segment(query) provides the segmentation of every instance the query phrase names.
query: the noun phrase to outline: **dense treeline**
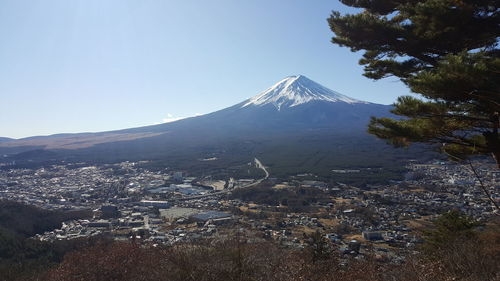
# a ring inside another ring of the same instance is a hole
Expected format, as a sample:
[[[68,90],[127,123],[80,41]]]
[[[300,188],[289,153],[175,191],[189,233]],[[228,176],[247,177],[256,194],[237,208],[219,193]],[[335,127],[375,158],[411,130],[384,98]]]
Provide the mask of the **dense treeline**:
[[[61,227],[61,223],[68,220],[87,217],[91,216],[90,211],[52,211],[43,209],[13,201],[0,200],[0,230],[24,237],[28,237]]]
[[[89,239],[78,239],[67,241],[66,240],[51,242],[43,242],[33,239],[14,235],[10,232],[4,230],[0,230],[0,281],[24,280],[37,276],[44,272],[49,268],[57,265],[61,262],[66,253],[90,247],[99,241],[111,241],[104,237],[96,237]]]
[[[278,189],[272,188],[272,185],[265,182],[258,186],[249,188],[235,189],[230,196],[233,199],[239,199],[243,201],[274,206],[286,206],[289,211],[299,212],[307,211],[312,203],[324,200],[327,197],[324,192],[316,188],[310,187],[294,187],[283,189]]]
[[[129,161],[147,160],[147,163],[141,163],[140,167],[155,171],[168,169],[189,171],[190,175],[197,176],[211,175],[215,178],[225,179],[229,177],[240,178],[258,178],[262,177],[261,171],[250,169],[247,163],[252,162],[255,156],[267,167],[272,177],[287,177],[303,173],[312,173],[324,178],[350,184],[369,184],[386,183],[390,180],[397,180],[401,179],[408,159],[417,159],[423,161],[435,158],[436,154],[428,152],[423,146],[416,146],[411,149],[400,149],[396,150],[380,141],[368,136],[362,135],[355,139],[338,136],[333,132],[327,132],[326,135],[313,134],[302,137],[269,139],[262,141],[242,141],[221,146],[177,147],[165,155],[157,153],[151,155],[135,154],[128,154],[128,158],[115,158],[108,152],[97,153],[91,149],[79,157],[71,158],[66,158],[60,155],[67,163],[77,163],[84,162],[90,165],[97,165]],[[31,158],[38,153],[28,153],[28,158],[18,159],[17,155],[12,155],[7,161],[15,161],[16,165],[0,167],[0,169],[6,169],[25,168],[34,169],[62,163],[49,157],[45,160],[43,152],[39,151],[40,158]],[[363,169],[359,174],[338,174],[332,173],[332,169]],[[200,161],[201,158],[210,158],[217,157],[215,161]],[[52,152],[50,153],[63,153],[63,151]],[[101,159],[105,155],[109,158]],[[92,157],[95,153],[97,158]]]
[[[34,276],[45,270],[49,267],[59,263],[67,252],[89,246],[94,242],[85,239],[69,241],[58,241],[54,243],[42,242],[28,237],[61,227],[61,223],[67,220],[85,217],[89,215],[89,211],[71,211],[67,212],[46,210],[16,202],[3,200],[0,203],[0,280],[4,281]]]

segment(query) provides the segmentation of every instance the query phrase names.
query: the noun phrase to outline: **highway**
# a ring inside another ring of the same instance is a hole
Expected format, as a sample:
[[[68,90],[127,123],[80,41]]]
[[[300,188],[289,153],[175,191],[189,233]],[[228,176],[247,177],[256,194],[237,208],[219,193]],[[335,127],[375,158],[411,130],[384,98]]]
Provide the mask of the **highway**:
[[[261,180],[267,179],[269,177],[269,173],[265,167],[261,162],[261,161],[256,158],[255,157],[254,161],[256,165],[256,167],[262,169],[265,173],[266,177]]]

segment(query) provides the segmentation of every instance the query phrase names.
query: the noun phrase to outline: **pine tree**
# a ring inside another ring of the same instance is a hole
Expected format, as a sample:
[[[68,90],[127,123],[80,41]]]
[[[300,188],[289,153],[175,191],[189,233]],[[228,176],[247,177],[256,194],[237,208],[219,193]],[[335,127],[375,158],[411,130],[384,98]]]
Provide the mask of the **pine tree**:
[[[438,252],[442,252],[444,249],[449,248],[451,244],[474,239],[477,234],[474,230],[474,228],[480,225],[470,217],[456,210],[452,210],[441,215],[437,220],[433,222],[433,228],[429,230],[424,231],[425,244],[423,246],[424,251],[431,256],[435,256]]]
[[[353,52],[364,51],[360,64],[364,66],[365,76],[376,80],[391,76],[397,77],[410,88],[412,92],[421,95],[423,99],[410,96],[399,97],[394,105],[393,113],[402,117],[398,119],[384,118],[372,118],[368,128],[368,132],[397,146],[406,146],[413,142],[438,143],[443,152],[460,158],[476,154],[492,154],[500,169],[500,138],[499,134],[500,120],[500,50],[498,46],[500,34],[500,1],[496,0],[340,0],[346,5],[362,9],[361,13],[342,15],[334,10],[328,21],[331,29],[335,35],[332,39],[333,44],[349,47]]]

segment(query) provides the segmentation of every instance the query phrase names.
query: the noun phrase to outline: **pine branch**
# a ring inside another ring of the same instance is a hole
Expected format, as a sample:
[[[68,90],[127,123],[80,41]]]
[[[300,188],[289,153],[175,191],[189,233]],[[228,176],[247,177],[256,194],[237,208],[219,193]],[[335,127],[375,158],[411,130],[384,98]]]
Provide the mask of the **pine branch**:
[[[496,209],[497,210],[496,215],[500,216],[500,207],[497,202],[493,199],[490,193],[485,186],[480,176],[477,172],[470,160],[467,161],[467,162],[480,184],[480,187],[488,199]],[[460,162],[461,162],[465,159],[460,158],[449,153],[444,150],[444,153]]]
[[[496,214],[500,216],[500,207],[497,202],[493,199],[490,193],[486,187],[485,186],[481,178],[474,167],[471,161],[469,159],[468,163],[473,172],[478,180],[481,188],[489,200],[497,210]]]

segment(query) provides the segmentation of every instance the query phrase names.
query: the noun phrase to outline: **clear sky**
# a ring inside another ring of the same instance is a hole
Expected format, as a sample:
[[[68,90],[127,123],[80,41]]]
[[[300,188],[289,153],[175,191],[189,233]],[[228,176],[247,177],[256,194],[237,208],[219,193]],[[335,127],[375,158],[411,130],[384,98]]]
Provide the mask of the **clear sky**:
[[[326,20],[332,10],[349,11],[346,7],[333,0],[175,0],[1,0],[0,5],[0,136],[19,138],[28,136],[91,131],[101,131],[149,125],[176,118],[207,113],[233,105],[261,92],[286,76],[301,74],[340,93],[359,99],[378,103],[391,104],[398,95],[408,94],[406,87],[395,78],[375,82],[362,76],[362,66],[358,65],[359,54],[353,54],[346,48],[341,48],[330,43],[331,33]]]

